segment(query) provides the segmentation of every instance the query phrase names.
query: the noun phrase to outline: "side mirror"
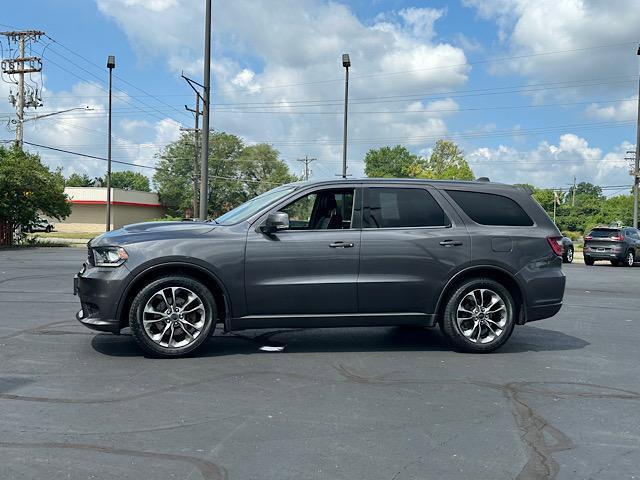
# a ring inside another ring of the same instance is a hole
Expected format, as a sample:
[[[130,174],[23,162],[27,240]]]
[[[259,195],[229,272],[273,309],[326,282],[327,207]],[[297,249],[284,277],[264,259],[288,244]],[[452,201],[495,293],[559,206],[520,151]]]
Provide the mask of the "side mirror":
[[[260,227],[263,233],[273,233],[280,230],[284,230],[289,228],[289,217],[287,213],[281,212],[275,212],[269,214],[267,218],[265,223]]]

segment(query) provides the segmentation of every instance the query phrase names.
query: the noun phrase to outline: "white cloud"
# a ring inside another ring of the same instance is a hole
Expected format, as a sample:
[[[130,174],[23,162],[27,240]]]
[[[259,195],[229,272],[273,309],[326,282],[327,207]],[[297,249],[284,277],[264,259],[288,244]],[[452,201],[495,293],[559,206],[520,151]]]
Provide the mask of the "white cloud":
[[[587,107],[586,112],[589,116],[604,120],[623,121],[634,120],[637,113],[637,106],[638,96],[634,95],[627,99],[618,102],[606,104],[594,103]]]
[[[608,48],[584,49],[588,47],[617,44],[637,41],[637,27],[640,22],[640,11],[637,0],[618,0],[614,2],[594,0],[464,0],[465,5],[475,8],[480,17],[496,21],[499,29],[499,38],[507,48],[507,54],[518,55],[537,55],[496,63],[493,67],[495,72],[507,72],[520,74],[536,80],[555,81],[609,77],[636,74],[635,44]],[[585,93],[586,88],[557,90],[553,95],[569,97],[579,92]],[[599,88],[604,92],[619,91],[629,88],[627,84],[618,83]],[[548,55],[539,54],[566,50],[578,50],[571,52]]]
[[[624,158],[625,152],[633,147],[629,142],[623,142],[610,151],[605,153],[599,148],[591,147],[587,140],[572,133],[566,133],[559,137],[556,145],[543,140],[533,150],[519,151],[510,146],[501,145],[495,148],[478,148],[468,153],[467,158],[476,176],[489,176],[491,180],[509,183],[528,183],[545,187],[566,187],[575,174],[579,181],[587,181],[602,185],[631,185],[631,178],[628,174],[628,165]]]
[[[399,92],[413,93],[446,91],[465,84],[470,70],[463,49],[438,41],[436,27],[446,11],[427,8],[410,8],[380,16],[371,25],[361,22],[346,5],[318,0],[281,0],[277,2],[255,2],[248,0],[220,3],[215,9],[213,61],[214,89],[214,104],[236,103],[235,111],[214,111],[212,122],[213,128],[237,134],[250,141],[272,141],[293,167],[295,158],[307,154],[318,157],[316,173],[329,176],[337,172],[341,153],[342,126],[341,109],[344,70],[340,61],[341,53],[348,52],[352,61],[350,88],[353,114],[350,118],[349,135],[354,141],[349,150],[351,172],[361,176],[363,154],[381,138],[393,138],[399,144],[403,138],[441,135],[448,131],[443,117],[448,113],[428,105],[417,106],[431,114],[357,115],[356,110],[394,111],[411,109],[408,101],[377,104],[359,104],[358,99],[395,95]],[[142,59],[165,61],[174,72],[191,69],[198,77],[201,73],[198,63],[201,56],[202,5],[195,6],[187,0],[178,0],[160,14],[144,3],[125,0],[96,0],[100,11],[117,22],[125,32]],[[275,110],[270,102],[282,102],[275,113],[237,113],[245,102],[266,102],[266,106],[252,110]],[[416,145],[425,143],[414,139]]]

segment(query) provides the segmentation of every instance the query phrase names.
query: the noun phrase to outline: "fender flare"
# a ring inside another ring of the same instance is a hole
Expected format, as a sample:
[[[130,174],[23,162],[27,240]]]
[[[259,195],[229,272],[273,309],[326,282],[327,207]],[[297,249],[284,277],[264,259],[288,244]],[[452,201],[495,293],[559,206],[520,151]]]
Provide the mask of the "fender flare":
[[[165,261],[154,263],[147,263],[138,267],[132,272],[134,274],[123,290],[119,298],[115,316],[120,320],[123,313],[123,309],[130,294],[132,288],[141,278],[153,273],[155,271],[169,267],[195,269],[215,283],[222,293],[224,303],[225,313],[224,324],[225,330],[229,330],[231,315],[231,303],[229,294],[227,288],[217,275],[209,269],[199,263],[183,259],[177,259],[173,260]]]

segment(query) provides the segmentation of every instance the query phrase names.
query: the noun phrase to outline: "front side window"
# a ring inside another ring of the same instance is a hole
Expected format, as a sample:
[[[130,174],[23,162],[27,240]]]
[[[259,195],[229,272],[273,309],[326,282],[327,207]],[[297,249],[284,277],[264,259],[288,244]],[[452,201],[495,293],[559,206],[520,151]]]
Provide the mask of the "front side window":
[[[336,189],[332,190],[321,190],[310,193],[296,200],[279,210],[289,215],[290,230],[314,230],[347,229],[352,228],[354,201],[354,189]]]
[[[501,195],[478,192],[454,190],[446,190],[447,194],[457,203],[467,216],[477,223],[484,225],[507,226],[533,226],[533,221],[517,202],[510,198]]]
[[[425,227],[442,226],[448,226],[450,222],[442,209],[428,191],[418,188],[384,188],[368,188],[366,206],[364,211],[363,224],[364,228]]]

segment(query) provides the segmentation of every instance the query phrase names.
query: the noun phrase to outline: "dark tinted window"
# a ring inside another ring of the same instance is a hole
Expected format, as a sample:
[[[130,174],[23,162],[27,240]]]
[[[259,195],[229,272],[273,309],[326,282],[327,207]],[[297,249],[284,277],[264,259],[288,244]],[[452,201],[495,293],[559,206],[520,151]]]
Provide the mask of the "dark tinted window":
[[[471,219],[477,223],[485,225],[518,226],[529,226],[533,225],[533,221],[521,207],[513,200],[504,196],[492,194],[476,192],[451,190],[446,191]]]
[[[367,206],[364,212],[363,224],[364,228],[416,227],[431,226],[442,226],[449,225],[449,221],[441,207],[437,203],[428,191],[416,188],[369,188]]]
[[[620,234],[620,230],[614,229],[594,229],[587,235],[592,237],[593,238],[607,238],[618,237]]]

